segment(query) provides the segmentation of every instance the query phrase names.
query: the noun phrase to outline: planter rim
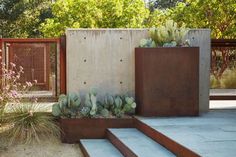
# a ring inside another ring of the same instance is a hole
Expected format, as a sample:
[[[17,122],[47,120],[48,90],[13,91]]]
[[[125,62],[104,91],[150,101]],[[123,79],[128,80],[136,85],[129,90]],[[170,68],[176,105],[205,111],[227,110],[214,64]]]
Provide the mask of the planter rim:
[[[179,48],[200,48],[198,46],[184,47],[174,46],[176,47],[135,47],[135,49],[162,49],[171,48],[169,49],[174,48],[176,48],[174,49]]]
[[[86,118],[88,117],[84,118],[59,118],[59,120],[109,120],[124,119],[131,119],[135,117],[133,116],[126,116],[128,117],[116,118],[118,117],[112,118]]]

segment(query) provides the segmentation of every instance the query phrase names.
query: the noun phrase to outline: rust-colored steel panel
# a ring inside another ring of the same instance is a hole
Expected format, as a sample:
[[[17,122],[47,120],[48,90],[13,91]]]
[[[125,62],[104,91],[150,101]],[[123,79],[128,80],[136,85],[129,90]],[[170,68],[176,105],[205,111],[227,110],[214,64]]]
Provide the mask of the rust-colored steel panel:
[[[118,140],[120,139],[116,137],[110,130],[106,130],[106,138],[109,139],[110,142],[122,153],[124,157],[138,157],[135,153],[120,140]]]
[[[34,82],[34,80],[38,80],[34,87],[36,87],[43,90],[49,90],[49,83],[50,63],[50,58],[49,54],[50,50],[49,44],[43,43],[11,43],[9,47],[9,61],[14,63],[18,66],[22,66],[24,69],[24,73],[20,79],[21,82],[25,82],[27,81]]]
[[[66,94],[66,40],[65,36],[62,36],[60,39],[60,94]]]
[[[128,118],[87,118],[67,119],[61,119],[59,120],[60,126],[62,132],[61,135],[61,139],[63,143],[75,143],[79,142],[80,139],[94,139],[105,138],[106,129],[109,128],[127,128],[132,127],[134,126],[132,117]]]
[[[163,47],[161,48],[135,48],[135,92],[137,104],[137,114],[144,116],[195,116],[199,114],[199,47],[173,47],[169,48]]]

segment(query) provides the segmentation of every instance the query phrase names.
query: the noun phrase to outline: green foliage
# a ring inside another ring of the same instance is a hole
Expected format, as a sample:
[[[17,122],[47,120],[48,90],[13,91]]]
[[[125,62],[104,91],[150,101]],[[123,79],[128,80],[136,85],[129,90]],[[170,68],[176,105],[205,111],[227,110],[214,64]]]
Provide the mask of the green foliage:
[[[14,105],[11,109],[12,112],[7,116],[5,118],[10,127],[7,131],[6,133],[8,138],[10,138],[9,142],[11,144],[16,142],[29,144],[30,143],[35,142],[39,142],[46,139],[54,137],[59,137],[59,132],[60,134],[59,128],[55,123],[53,117],[46,114],[46,109],[41,106],[37,104],[23,104],[19,105]]]
[[[177,3],[182,1],[184,0],[149,0],[148,5],[150,11],[154,11],[156,9],[164,9],[171,8],[175,7]]]
[[[221,77],[219,78],[217,78],[213,75],[210,76],[210,84],[212,89],[235,89],[236,87],[236,73],[235,69],[226,69],[223,73]]]
[[[98,109],[97,104],[96,92],[91,92],[87,94],[85,98],[85,102],[83,108],[82,107],[82,111],[85,111],[87,112],[83,112],[83,116],[89,117],[93,117],[96,116],[97,112]],[[84,110],[83,109],[84,107],[86,109]]]
[[[216,76],[211,75],[210,78],[210,84],[211,88],[216,89],[217,88],[221,88],[221,84],[220,80],[215,77]]]
[[[71,118],[76,118],[77,114],[79,110],[79,108],[81,104],[81,100],[79,95],[75,93],[70,93],[72,94],[64,95],[60,95],[59,98],[58,103],[55,103],[52,107],[52,113],[55,117],[56,116]]]
[[[149,16],[149,10],[146,8],[143,0],[93,0],[57,0],[52,7],[52,12],[54,17],[46,20],[41,26],[41,30],[44,34],[44,36],[49,37],[53,37],[62,35],[65,31],[66,28],[140,28],[145,26],[144,23],[145,19]]]
[[[226,70],[223,74],[221,80],[221,86],[226,89],[231,89],[229,88],[234,89],[236,88],[236,71],[234,70]]]
[[[134,98],[126,96],[116,96],[106,95],[104,98],[104,102],[101,102],[97,101],[96,94],[97,96],[96,92],[91,91],[90,93],[86,94],[84,102],[81,103],[81,105],[77,105],[72,111],[68,112],[68,110],[71,110],[71,108],[67,108],[66,114],[64,110],[61,110],[60,104],[68,104],[67,100],[69,96],[63,95],[59,98],[59,102],[53,105],[52,110],[53,115],[59,117],[75,118],[78,117],[87,117],[94,118],[103,117],[107,118],[112,117],[122,117],[126,114],[130,114],[134,113],[134,109],[136,108],[136,103],[134,102]],[[75,97],[71,100],[78,100],[78,96]],[[72,115],[70,114],[73,113]]]
[[[145,23],[147,28],[151,28],[158,27],[161,25],[166,24],[164,23],[168,20],[171,20],[171,13],[168,9],[166,10],[161,10],[157,9],[152,12],[150,14],[146,21],[146,23]]]
[[[105,98],[105,103],[104,103],[108,108],[106,109],[110,110],[113,115],[117,117],[122,117],[126,114],[132,113],[136,107],[136,103],[134,102],[134,98],[126,96],[114,96],[114,97],[110,95]],[[110,99],[109,103],[107,100]],[[108,102],[108,104],[106,103]]]
[[[139,47],[156,47],[156,46],[155,42],[151,39],[142,39],[141,38]]]
[[[39,27],[42,22],[47,18],[52,17],[51,10],[50,12],[50,7],[51,1],[49,0],[38,0],[34,1],[26,0],[0,0],[0,36],[5,37],[3,38],[12,37],[22,37],[20,38],[29,37],[37,37],[41,35],[41,32],[39,31]]]
[[[172,20],[167,20],[165,24],[166,25],[162,25],[156,28],[150,29],[150,36],[155,42],[158,46],[182,46],[183,44],[184,38],[186,34],[188,31],[189,30],[185,28],[184,25],[179,28],[177,27],[177,23],[176,23]]]
[[[219,0],[186,0],[186,2],[184,3],[179,3],[176,7],[169,10],[170,16],[174,21],[178,21],[178,23],[185,23],[187,28],[210,28],[211,30],[211,34],[212,38],[235,38],[236,36],[236,5],[235,0],[223,0],[225,1]]]

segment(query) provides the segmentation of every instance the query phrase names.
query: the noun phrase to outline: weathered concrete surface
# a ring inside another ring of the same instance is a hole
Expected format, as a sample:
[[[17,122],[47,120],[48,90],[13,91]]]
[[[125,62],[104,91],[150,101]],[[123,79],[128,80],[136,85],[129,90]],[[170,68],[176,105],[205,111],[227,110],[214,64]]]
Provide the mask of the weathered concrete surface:
[[[200,51],[199,62],[199,105],[200,109],[199,107],[200,112],[203,112],[208,111],[209,107],[209,98],[210,78],[210,64],[211,48],[210,29],[199,29],[195,30],[190,30],[186,38],[190,39],[191,45],[194,46],[199,46]]]
[[[138,130],[133,128],[122,128],[120,129],[109,129],[117,138],[131,150],[139,157],[175,157],[175,155],[164,147],[147,136]]]
[[[141,29],[133,30],[88,30],[90,29],[80,30],[79,29],[73,30],[69,29],[66,34],[67,40],[67,92],[77,91],[86,92],[91,88],[95,88],[99,89],[99,94],[103,95],[106,93],[115,94],[129,92],[134,95],[134,47],[138,47],[140,39],[147,37],[147,30],[139,30]]]
[[[172,118],[147,118],[139,117],[139,119],[153,128],[170,138],[195,152],[204,157],[231,157],[236,156],[236,110],[214,110],[207,113],[203,114],[199,117]]]
[[[79,91],[83,93],[88,92],[89,89],[94,88],[98,89],[100,95],[103,95],[107,93],[114,94],[129,93],[134,96],[135,86],[134,48],[138,46],[141,39],[148,37],[148,29],[71,29],[67,29],[66,33],[67,47],[67,92],[74,92]],[[202,30],[190,30],[188,36],[193,44],[193,46],[200,46],[200,59],[201,57],[200,66],[200,95],[199,99],[200,111],[208,111],[209,105],[209,82],[210,60],[210,30],[200,29]]]
[[[106,139],[82,139],[84,140],[80,140],[81,144],[84,146],[90,157],[123,157],[123,156],[116,147],[112,145],[112,143]]]

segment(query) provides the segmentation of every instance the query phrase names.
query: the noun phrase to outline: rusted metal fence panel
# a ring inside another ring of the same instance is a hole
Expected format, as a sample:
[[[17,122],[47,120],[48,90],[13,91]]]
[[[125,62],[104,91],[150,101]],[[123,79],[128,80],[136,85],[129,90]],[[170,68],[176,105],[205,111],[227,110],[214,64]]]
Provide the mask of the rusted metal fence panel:
[[[26,57],[25,64],[27,61],[27,64],[32,61],[32,65],[37,68],[38,68],[39,71],[43,69],[46,73],[45,72],[39,75],[38,76],[39,73],[35,71],[34,76],[29,75],[30,78],[34,78],[38,77],[39,79],[38,85],[39,84],[44,82],[45,77],[49,76],[48,74],[50,71],[50,63],[49,59],[44,62],[45,58],[49,58],[51,56],[47,55],[42,55],[42,53],[38,53],[39,49],[44,49],[44,51],[50,51],[50,44],[56,44],[55,49],[56,54],[55,55],[55,64],[56,69],[55,73],[56,77],[55,88],[56,89],[55,94],[57,96],[62,93],[66,93],[66,84],[65,79],[66,75],[65,66],[66,66],[65,62],[66,58],[65,46],[65,38],[63,37],[61,38],[29,38],[25,39],[5,38],[0,38],[0,55],[2,58],[1,62],[8,62],[12,61],[12,62],[16,61],[15,54],[19,55],[20,51],[25,51],[21,54],[20,55],[21,57],[27,54],[26,50],[29,49],[34,50],[35,54],[34,56],[29,58]],[[46,85],[44,89],[48,89],[49,80],[47,78],[46,82],[47,86]],[[43,65],[48,64],[47,69]],[[7,55],[6,52],[10,52]],[[41,60],[40,57],[44,57]]]
[[[233,76],[235,72],[236,75],[236,39],[212,39],[211,42],[211,76],[212,88],[220,89],[218,88],[228,89],[235,89],[236,87],[236,79],[234,84],[233,82],[234,82]],[[224,94],[220,95],[211,95],[210,98],[212,100],[236,100],[236,94],[234,95],[227,95]],[[230,81],[229,77],[224,77],[228,75],[229,74],[233,75],[232,76]],[[213,81],[215,82],[217,83],[213,83]]]

